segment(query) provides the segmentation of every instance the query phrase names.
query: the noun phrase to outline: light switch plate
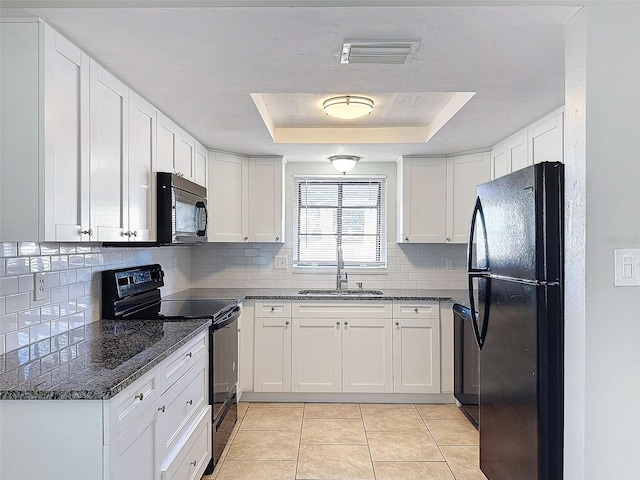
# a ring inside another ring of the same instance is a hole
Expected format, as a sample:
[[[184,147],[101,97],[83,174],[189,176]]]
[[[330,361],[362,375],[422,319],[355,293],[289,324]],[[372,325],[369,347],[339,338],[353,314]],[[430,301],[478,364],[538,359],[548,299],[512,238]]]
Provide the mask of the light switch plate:
[[[453,257],[446,257],[446,269],[449,270],[455,270],[455,258]]]
[[[286,255],[282,256],[275,256],[274,259],[274,270],[287,270],[288,266],[288,257],[289,256]]]
[[[615,277],[614,286],[640,286],[640,249],[614,249],[615,273]]]

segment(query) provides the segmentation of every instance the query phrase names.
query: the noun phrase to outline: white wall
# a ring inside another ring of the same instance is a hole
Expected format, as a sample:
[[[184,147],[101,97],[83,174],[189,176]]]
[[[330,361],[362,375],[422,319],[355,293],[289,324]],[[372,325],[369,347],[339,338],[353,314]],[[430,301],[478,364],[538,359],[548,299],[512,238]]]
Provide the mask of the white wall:
[[[566,313],[565,480],[640,479],[640,444],[637,439],[640,425],[640,410],[637,405],[640,388],[640,289],[636,287],[614,287],[614,248],[640,248],[640,2],[591,2],[568,23],[566,39],[566,103],[565,146],[567,198],[566,207]]]
[[[291,262],[293,251],[293,175],[306,174],[338,174],[328,161],[321,163],[290,163],[286,165],[285,192],[285,245],[275,244],[213,243],[193,248],[193,278],[197,287],[204,288],[239,287],[250,288],[335,288],[335,273],[331,271],[324,274],[310,274],[292,273]],[[388,266],[385,274],[349,274],[349,288],[355,288],[355,282],[362,282],[364,288],[389,289],[393,288],[416,289],[466,289],[466,274],[465,265],[466,245],[423,244],[399,245],[395,242],[396,222],[396,162],[382,163],[370,163],[362,162],[349,174],[387,174],[387,208]],[[276,255],[288,255],[290,268],[285,272],[273,270],[273,260]],[[456,270],[446,270],[446,257],[454,258]]]

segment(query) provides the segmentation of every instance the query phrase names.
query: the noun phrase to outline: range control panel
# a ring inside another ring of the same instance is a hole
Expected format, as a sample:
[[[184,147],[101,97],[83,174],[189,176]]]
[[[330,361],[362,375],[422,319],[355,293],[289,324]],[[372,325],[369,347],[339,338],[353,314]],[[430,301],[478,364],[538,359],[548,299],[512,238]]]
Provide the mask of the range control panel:
[[[103,301],[110,301],[122,299],[129,296],[154,290],[164,285],[164,272],[159,264],[154,264],[145,266],[114,270],[107,270],[102,273]]]

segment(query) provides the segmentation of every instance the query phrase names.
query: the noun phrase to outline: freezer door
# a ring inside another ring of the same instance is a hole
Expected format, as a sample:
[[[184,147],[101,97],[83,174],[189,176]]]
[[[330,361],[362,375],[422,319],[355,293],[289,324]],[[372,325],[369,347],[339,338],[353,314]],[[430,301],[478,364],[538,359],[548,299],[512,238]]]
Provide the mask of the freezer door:
[[[562,260],[562,196],[563,164],[546,162],[531,166],[477,187],[478,199],[483,213],[484,233],[478,240],[486,241],[486,245],[479,245],[476,249],[478,267],[487,268],[492,275],[531,280],[554,282],[561,282]]]
[[[558,480],[562,478],[562,368],[562,321],[560,287],[547,287],[524,282],[503,280],[492,278],[490,295],[479,292],[480,304],[489,309],[484,345],[480,353],[480,465],[487,478],[494,480]]]

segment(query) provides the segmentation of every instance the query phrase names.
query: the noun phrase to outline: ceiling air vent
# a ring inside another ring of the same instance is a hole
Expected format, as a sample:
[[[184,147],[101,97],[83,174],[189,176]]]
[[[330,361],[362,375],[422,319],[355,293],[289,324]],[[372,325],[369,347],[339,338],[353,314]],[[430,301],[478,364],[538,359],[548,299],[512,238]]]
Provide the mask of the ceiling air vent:
[[[341,64],[360,63],[387,64],[403,64],[408,62],[412,57],[419,46],[420,42],[394,42],[352,42],[343,44],[341,54]]]

